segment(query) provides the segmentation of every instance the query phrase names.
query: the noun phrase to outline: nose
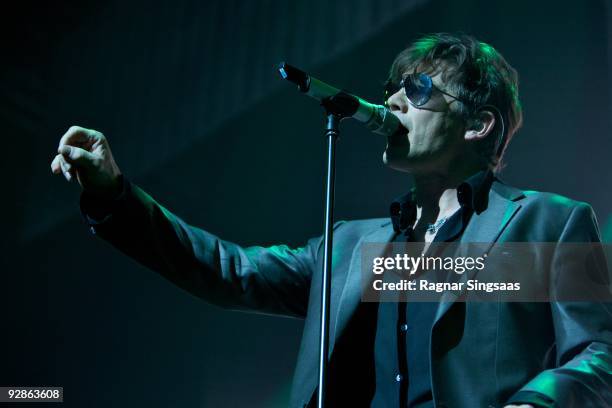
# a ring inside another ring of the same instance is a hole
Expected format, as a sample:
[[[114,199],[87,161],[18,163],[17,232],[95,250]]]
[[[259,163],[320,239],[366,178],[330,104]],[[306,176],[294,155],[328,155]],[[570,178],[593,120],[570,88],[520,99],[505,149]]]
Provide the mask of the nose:
[[[397,112],[406,113],[408,110],[408,102],[406,97],[404,93],[404,89],[400,88],[397,92],[391,95],[387,100],[387,104],[389,108],[392,112]]]

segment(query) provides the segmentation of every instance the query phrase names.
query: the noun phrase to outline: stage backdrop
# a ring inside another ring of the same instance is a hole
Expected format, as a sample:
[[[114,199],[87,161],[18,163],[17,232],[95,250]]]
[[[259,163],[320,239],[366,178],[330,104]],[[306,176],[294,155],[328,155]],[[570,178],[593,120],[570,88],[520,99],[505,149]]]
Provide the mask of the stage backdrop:
[[[299,0],[124,2],[117,1],[22,4],[19,10],[3,13],[1,87],[4,180],[1,299],[4,315],[0,369],[0,385],[63,385],[66,407],[285,407],[303,323],[298,320],[225,311],[209,305],[179,289],[89,234],[78,212],[78,186],[51,175],[49,167],[61,135],[74,124],[104,131],[124,174],[188,222],[242,245],[284,243],[296,246],[321,233],[325,143],[322,133],[323,117],[318,105],[278,78],[276,63],[285,60],[320,78],[373,101],[381,101],[381,89],[393,56],[421,34],[438,31],[464,31],[496,46],[519,71],[525,122],[509,149],[503,179],[522,188],[556,192],[594,205],[605,237],[612,240],[612,198],[610,156],[612,149],[612,6],[605,0],[562,3],[555,1],[414,0],[350,1]],[[385,141],[365,131],[359,124],[344,122],[338,148],[337,219],[386,216],[389,202],[411,186],[405,175],[386,169],[381,161]]]

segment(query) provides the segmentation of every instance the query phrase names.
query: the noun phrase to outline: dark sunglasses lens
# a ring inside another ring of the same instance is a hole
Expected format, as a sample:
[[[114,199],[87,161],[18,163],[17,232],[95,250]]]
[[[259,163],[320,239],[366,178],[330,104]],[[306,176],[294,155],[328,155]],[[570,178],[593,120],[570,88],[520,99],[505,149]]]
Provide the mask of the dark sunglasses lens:
[[[431,77],[429,75],[422,73],[414,74],[409,75],[402,81],[407,97],[412,104],[416,106],[421,106],[427,103],[431,96],[433,86]]]

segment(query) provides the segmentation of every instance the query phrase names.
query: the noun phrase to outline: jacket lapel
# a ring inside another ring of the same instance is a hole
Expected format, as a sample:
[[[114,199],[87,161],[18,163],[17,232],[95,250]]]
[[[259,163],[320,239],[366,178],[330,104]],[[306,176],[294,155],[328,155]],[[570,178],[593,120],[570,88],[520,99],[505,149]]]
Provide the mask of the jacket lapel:
[[[362,290],[362,264],[362,245],[367,243],[380,244],[388,244],[392,239],[394,235],[393,227],[391,222],[386,222],[372,232],[364,236],[357,244],[354,248],[345,284],[343,288],[336,316],[332,321],[333,325],[330,331],[330,336],[333,342],[330,345],[330,356],[332,352],[338,336],[343,332],[350,319],[353,315],[361,300]],[[382,256],[386,249],[387,245],[380,245],[380,256]]]
[[[498,183],[494,183],[489,193],[487,209],[479,214],[475,213],[472,216],[460,240],[461,244],[472,243],[489,243],[485,252],[487,252],[497,241],[517,212],[522,206],[515,201],[524,196],[520,190]],[[465,290],[455,293],[451,292],[444,292],[440,301],[435,318],[432,330],[444,315],[465,291]],[[468,273],[462,277],[462,281],[467,281]]]

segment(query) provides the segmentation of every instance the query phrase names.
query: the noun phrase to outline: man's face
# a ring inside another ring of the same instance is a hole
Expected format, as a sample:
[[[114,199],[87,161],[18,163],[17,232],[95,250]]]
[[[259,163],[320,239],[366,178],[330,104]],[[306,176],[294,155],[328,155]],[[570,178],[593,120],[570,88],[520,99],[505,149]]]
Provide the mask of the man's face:
[[[389,138],[383,158],[384,163],[397,170],[418,174],[448,171],[452,163],[462,152],[465,146],[464,140],[465,124],[456,113],[451,110],[451,104],[462,103],[438,90],[449,91],[442,81],[442,74],[430,74],[434,85],[431,96],[427,103],[418,107],[411,104],[407,98],[403,87],[388,97],[387,104],[392,113],[397,116],[403,125],[408,131],[407,135]]]

